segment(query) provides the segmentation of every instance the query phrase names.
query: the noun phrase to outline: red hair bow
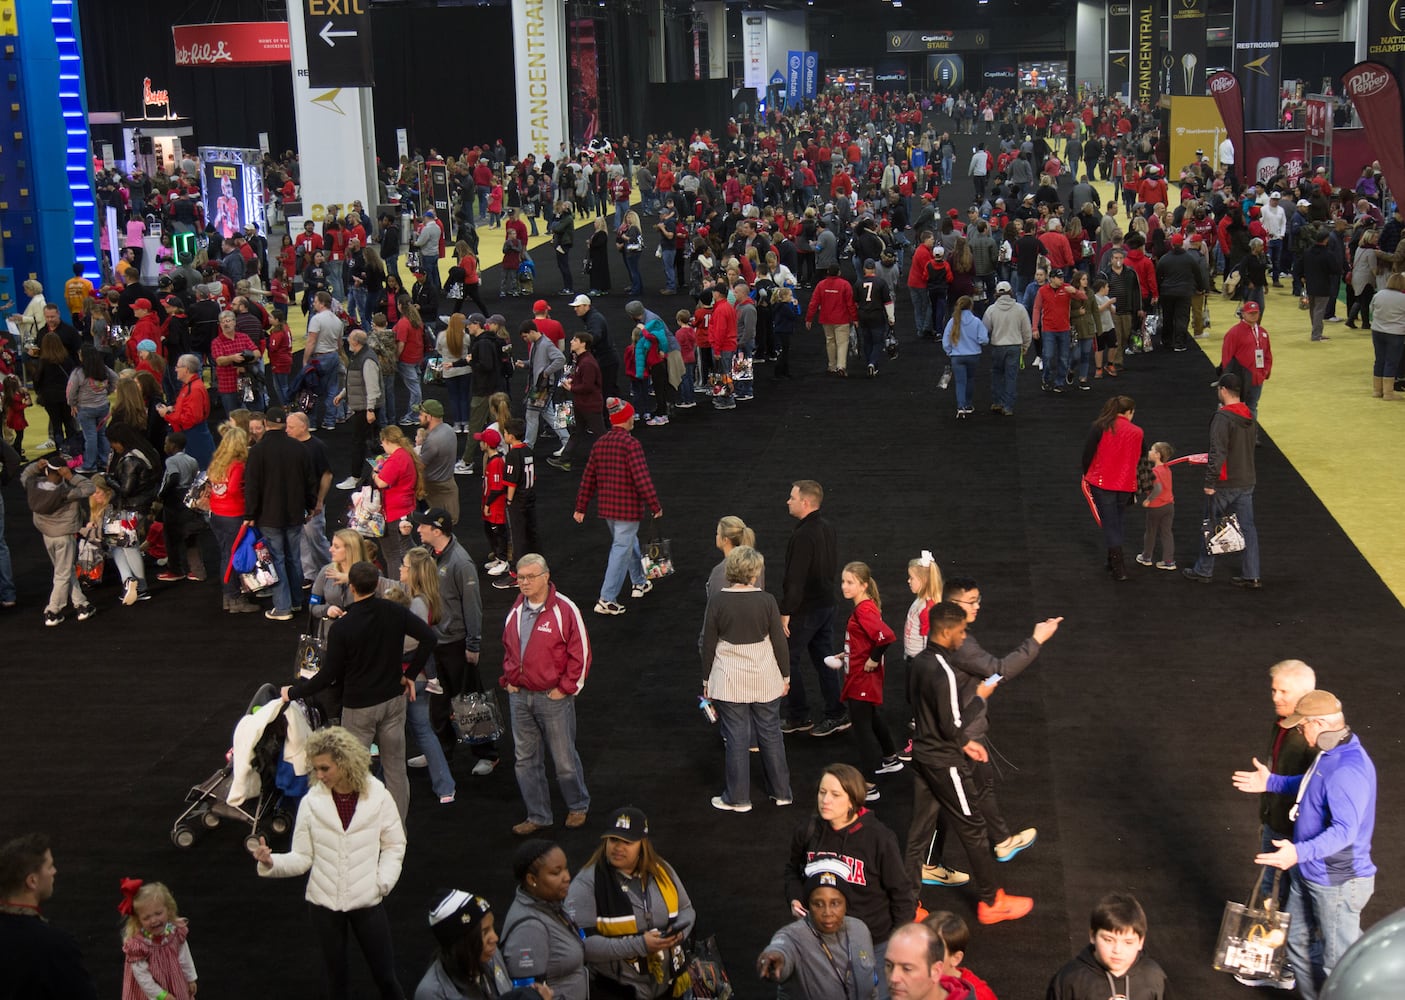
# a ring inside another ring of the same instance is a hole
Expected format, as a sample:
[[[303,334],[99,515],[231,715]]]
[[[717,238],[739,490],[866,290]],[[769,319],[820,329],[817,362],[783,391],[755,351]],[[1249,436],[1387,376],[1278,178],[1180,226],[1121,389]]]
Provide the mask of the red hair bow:
[[[133,904],[135,896],[144,883],[139,879],[123,878],[120,884],[122,899],[118,907],[119,913],[125,916],[131,916],[133,912]]]

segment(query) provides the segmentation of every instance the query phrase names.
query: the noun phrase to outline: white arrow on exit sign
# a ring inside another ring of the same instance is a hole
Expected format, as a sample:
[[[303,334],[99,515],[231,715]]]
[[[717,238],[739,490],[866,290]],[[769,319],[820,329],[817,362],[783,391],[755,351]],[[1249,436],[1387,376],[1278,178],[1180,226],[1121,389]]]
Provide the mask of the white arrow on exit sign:
[[[336,37],[357,37],[358,31],[333,31],[333,22],[329,20],[317,35],[330,47],[335,47],[335,43],[333,39]]]

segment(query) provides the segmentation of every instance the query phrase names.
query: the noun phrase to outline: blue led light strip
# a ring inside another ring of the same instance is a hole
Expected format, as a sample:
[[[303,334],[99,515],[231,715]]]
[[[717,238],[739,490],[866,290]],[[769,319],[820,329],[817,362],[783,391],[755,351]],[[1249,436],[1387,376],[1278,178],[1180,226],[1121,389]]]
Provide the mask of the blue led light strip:
[[[80,44],[73,24],[74,0],[52,0],[51,19],[60,63],[76,68],[78,72],[61,72],[59,80],[60,107],[64,118],[76,125],[66,129],[66,167],[74,214],[74,260],[84,265],[85,276],[101,284],[101,275],[96,252],[98,221],[91,169],[90,135],[88,130],[82,77]]]

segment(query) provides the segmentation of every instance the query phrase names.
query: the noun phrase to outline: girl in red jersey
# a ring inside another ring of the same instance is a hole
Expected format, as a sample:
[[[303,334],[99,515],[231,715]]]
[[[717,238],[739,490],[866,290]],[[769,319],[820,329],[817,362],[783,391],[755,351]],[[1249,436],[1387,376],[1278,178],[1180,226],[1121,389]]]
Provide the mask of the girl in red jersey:
[[[877,801],[879,793],[875,783],[868,777],[900,771],[903,766],[892,737],[882,716],[885,651],[898,637],[882,619],[879,592],[868,565],[852,561],[843,568],[840,590],[855,606],[846,628],[845,652],[825,660],[830,667],[847,670],[840,698],[846,704],[859,740],[867,787],[867,801]]]

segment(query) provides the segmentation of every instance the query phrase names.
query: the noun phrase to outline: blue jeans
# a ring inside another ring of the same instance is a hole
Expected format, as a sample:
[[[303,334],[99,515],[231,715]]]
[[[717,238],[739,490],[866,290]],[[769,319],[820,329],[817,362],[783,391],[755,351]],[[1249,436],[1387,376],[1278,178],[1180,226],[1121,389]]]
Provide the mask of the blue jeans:
[[[909,288],[910,297],[914,312],[916,331],[920,337],[931,332],[932,328],[932,314],[930,298],[925,288]]]
[[[482,185],[475,185],[475,192],[477,196],[478,206],[478,217],[480,220],[487,217],[487,209],[488,199],[491,192],[490,186]]]
[[[591,802],[583,774],[583,768],[575,746],[576,722],[573,696],[554,700],[545,692],[520,690],[509,695],[511,721],[515,751],[515,775],[531,822],[546,825],[553,824],[552,806],[545,768],[544,749],[550,752],[563,798],[570,812],[586,812]]]
[[[640,269],[640,253],[625,253],[624,262],[630,278],[630,287],[627,294],[636,295],[642,295],[643,285]]]
[[[780,697],[768,702],[739,703],[718,700],[713,702],[718,712],[725,757],[726,801],[739,805],[750,804],[750,747],[754,738],[759,749],[768,793],[771,797],[784,800],[793,798],[780,723]]]
[[[1124,516],[1128,505],[1129,493],[1106,490],[1089,483],[1089,489],[1100,518],[1105,545],[1109,548],[1121,548],[1124,538]]]
[[[1070,331],[1043,331],[1041,335],[1043,366],[1043,381],[1044,385],[1062,386],[1067,373],[1066,362],[1069,345]]]
[[[1264,382],[1257,385],[1252,384],[1245,386],[1242,399],[1245,405],[1248,406],[1255,420],[1257,420],[1258,410],[1258,406],[1262,393]]]
[[[1096,342],[1096,338],[1088,338],[1077,341],[1071,346],[1076,360],[1078,377],[1082,381],[1087,381],[1089,376],[1091,363]]]
[[[929,290],[928,294],[931,306],[931,320],[934,336],[939,342],[943,338],[950,314],[950,307],[944,292],[935,295]]]
[[[427,680],[415,679],[416,699],[407,704],[406,708],[408,725],[421,752],[426,758],[432,790],[436,796],[442,797],[454,794],[456,785],[442,747],[432,728],[429,717],[429,697],[425,691]]]
[[[14,580],[11,556],[5,536],[5,509],[3,495],[0,495],[0,603],[8,604],[17,601],[17,595]]]
[[[666,282],[666,289],[670,292],[675,292],[677,288],[676,249],[665,247],[662,252],[662,260]]]
[[[1322,885],[1305,880],[1297,867],[1290,870],[1291,881],[1287,909],[1291,919],[1288,935],[1288,957],[1296,976],[1298,994],[1305,1000],[1317,1000],[1323,983],[1346,951],[1361,936],[1360,915],[1374,891],[1375,876],[1351,879],[1338,886]],[[1321,935],[1321,956],[1313,956],[1311,941]]]
[[[358,325],[364,325],[369,323],[369,318],[366,314],[368,299],[368,294],[365,286],[353,286],[347,293],[348,300],[347,309],[349,317]]]
[[[887,326],[882,323],[861,323],[862,347],[865,363],[875,368],[879,367],[884,357],[884,343]]]
[[[229,581],[224,582],[224,574],[229,565],[234,542],[242,525],[242,518],[211,514],[210,525],[216,540],[220,556],[216,578],[220,580],[223,594],[226,599],[238,597],[241,593],[238,575],[231,573]]]
[[[259,530],[263,536],[279,580],[274,586],[273,611],[278,612],[289,612],[294,605],[293,596],[295,592],[301,604],[301,582],[302,578],[301,557],[302,525],[284,528],[260,525]]]
[[[614,227],[617,231],[623,225],[625,216],[629,209],[629,204],[628,200],[617,200],[614,202],[615,208],[615,216]]]
[[[413,408],[422,401],[422,387],[419,363],[397,362],[397,374],[401,383],[407,388],[407,408],[401,418],[413,414]]]
[[[992,366],[991,371],[991,384],[993,401],[1012,414],[1015,409],[1017,394],[1017,382],[1022,351],[1020,345],[1002,345],[991,347]]]
[[[462,375],[444,379],[444,385],[447,391],[447,399],[448,421],[452,424],[468,423],[469,418],[471,395],[471,377]]]
[[[339,359],[337,353],[330,351],[314,357],[320,379],[320,386],[318,402],[312,417],[311,426],[334,427],[336,410],[332,400],[338,393],[340,377]]]
[[[1236,515],[1245,540],[1245,546],[1242,552],[1241,577],[1248,579],[1260,579],[1259,548],[1253,510],[1253,486],[1245,488],[1233,488],[1219,487],[1210,499],[1212,514],[1215,520],[1232,513]],[[1200,554],[1194,566],[1194,573],[1203,576],[1213,575],[1215,557],[1206,551],[1204,536],[1202,532],[1200,544]]]
[[[100,406],[79,408],[78,419],[84,440],[83,468],[87,469],[106,470],[110,451],[105,431],[110,405],[105,403]]]
[[[973,387],[979,355],[962,355],[951,357],[955,380],[957,404],[959,409],[972,409]]]
[[[1405,336],[1390,334],[1373,330],[1372,335],[1374,354],[1373,375],[1379,377],[1394,378],[1400,373],[1402,357],[1405,353]]]
[[[800,669],[807,652],[812,666],[818,674],[826,719],[842,719],[845,713],[840,701],[841,672],[824,665],[823,658],[835,652],[833,633],[834,609],[832,605],[792,615],[789,624],[790,689],[786,699],[786,718],[796,722],[809,719],[811,715]]]
[[[331,562],[330,546],[326,528],[326,513],[324,509],[315,515],[311,516],[302,528],[301,560],[304,580],[314,580],[319,570]]]
[[[627,575],[636,587],[646,582],[642,566],[642,552],[638,543],[639,522],[605,519],[612,534],[612,543],[608,558],[605,576],[599,598],[603,602],[613,602],[619,594]]]
[[[650,383],[648,379],[632,377],[629,379],[631,400],[639,419],[646,419],[652,417],[653,405],[649,391]]]
[[[242,393],[236,391],[231,393],[222,392],[218,393],[222,407],[224,411],[226,420],[235,410],[246,407]]]
[[[270,372],[269,377],[271,385],[270,401],[285,406],[289,403],[289,373]]]

